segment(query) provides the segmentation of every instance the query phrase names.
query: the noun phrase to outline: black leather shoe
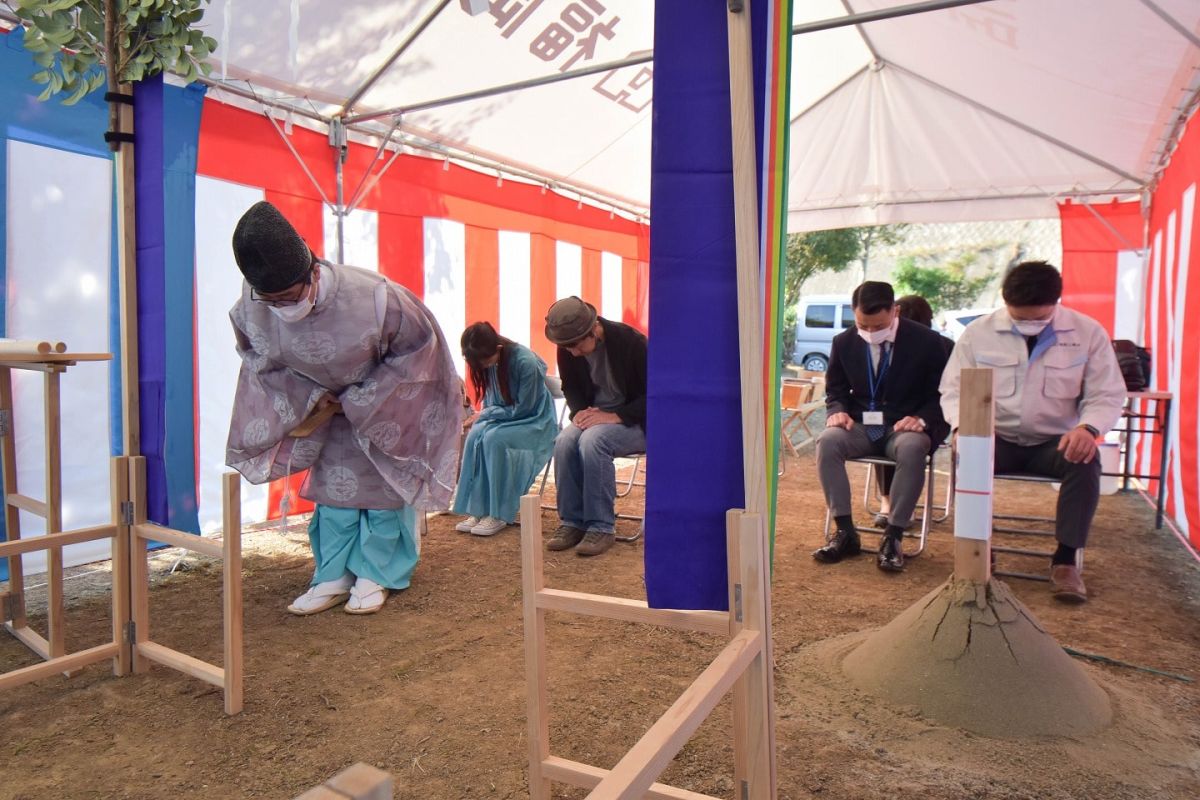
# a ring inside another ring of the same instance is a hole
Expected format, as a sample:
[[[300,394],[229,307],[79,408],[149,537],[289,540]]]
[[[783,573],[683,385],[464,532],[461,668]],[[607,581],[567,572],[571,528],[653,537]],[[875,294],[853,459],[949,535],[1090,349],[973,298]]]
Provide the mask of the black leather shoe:
[[[904,570],[904,557],[902,551],[902,539],[886,536],[881,539],[877,560],[878,569],[891,572],[899,572]]]
[[[836,563],[847,557],[857,555],[861,552],[861,547],[859,537],[856,531],[850,530],[838,530],[830,541],[824,546],[814,551],[812,555],[815,560],[824,563]]]

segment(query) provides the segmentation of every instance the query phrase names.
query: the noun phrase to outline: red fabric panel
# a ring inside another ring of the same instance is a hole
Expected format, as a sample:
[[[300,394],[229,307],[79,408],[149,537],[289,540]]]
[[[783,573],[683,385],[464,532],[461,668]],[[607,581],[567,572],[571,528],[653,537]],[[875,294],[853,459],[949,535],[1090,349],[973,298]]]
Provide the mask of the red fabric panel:
[[[466,274],[465,299],[467,325],[482,321],[490,321],[495,328],[499,326],[499,251],[497,231],[468,224],[465,228],[465,252]],[[453,332],[445,332],[449,340],[457,335]]]
[[[582,299],[600,309],[602,302],[602,286],[601,255],[600,251],[584,247],[582,251]]]
[[[557,298],[556,285],[556,245],[554,240],[539,234],[535,234],[531,236],[530,274],[531,288],[530,309],[530,348],[543,358],[552,373],[557,374],[556,348],[544,335],[546,313]]]
[[[378,214],[378,253],[381,274],[406,287],[419,298],[424,296],[423,219],[415,217],[382,213]]]
[[[1151,262],[1160,261],[1160,284],[1157,328],[1152,314],[1147,313],[1147,342],[1157,341],[1152,380],[1154,389],[1175,392],[1173,413],[1178,419],[1178,439],[1172,443],[1168,487],[1168,513],[1186,529],[1193,546],[1200,546],[1200,465],[1197,458],[1200,393],[1200,370],[1196,369],[1195,342],[1200,335],[1200,316],[1193,312],[1200,300],[1200,196],[1196,196],[1200,181],[1200,123],[1193,117],[1151,199],[1149,236],[1153,247]],[[1147,472],[1158,468],[1159,441],[1155,438],[1151,463],[1141,463],[1140,471]],[[1184,197],[1190,194],[1193,200],[1190,219],[1185,219]],[[1182,314],[1174,314],[1176,296],[1183,292]],[[1188,261],[1188,273],[1184,281],[1179,270],[1185,257]],[[1176,496],[1173,477],[1179,474],[1182,496]],[[1178,382],[1172,386],[1171,370],[1178,360]],[[1174,217],[1173,231],[1169,221]]]
[[[1104,326],[1111,336],[1115,319],[1117,252],[1142,248],[1144,225],[1140,204],[1136,202],[1103,204],[1088,206],[1067,202],[1059,205],[1063,253],[1062,271],[1064,284],[1063,304],[1094,318]]]

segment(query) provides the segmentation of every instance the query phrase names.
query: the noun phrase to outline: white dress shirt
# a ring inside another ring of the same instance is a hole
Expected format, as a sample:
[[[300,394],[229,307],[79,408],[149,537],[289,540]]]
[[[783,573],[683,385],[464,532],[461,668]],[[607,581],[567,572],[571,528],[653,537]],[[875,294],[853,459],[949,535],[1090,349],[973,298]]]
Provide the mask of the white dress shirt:
[[[941,402],[946,419],[954,430],[959,426],[960,372],[962,368],[985,367],[994,371],[995,431],[1003,439],[1025,447],[1059,437],[1083,423],[1104,434],[1118,422],[1128,392],[1107,332],[1092,318],[1059,305],[1031,358],[1025,337],[1016,330],[1007,309],[1000,309],[969,324],[958,340],[940,382]]]

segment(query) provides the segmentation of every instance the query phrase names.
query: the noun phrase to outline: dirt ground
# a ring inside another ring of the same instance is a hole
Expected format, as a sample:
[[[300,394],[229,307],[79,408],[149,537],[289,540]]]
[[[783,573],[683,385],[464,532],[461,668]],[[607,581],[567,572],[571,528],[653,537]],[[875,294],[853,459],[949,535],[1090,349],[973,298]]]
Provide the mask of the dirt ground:
[[[400,798],[518,798],[527,796],[524,681],[518,531],[483,539],[454,532],[455,516],[433,517],[413,585],[371,618],[337,612],[294,618],[284,608],[306,585],[311,567],[302,527],[245,534],[246,709],[226,718],[216,689],[165,668],[122,679],[113,678],[107,664],[92,665],[71,679],[58,676],[0,694],[0,798],[291,798],[360,759],[392,772]],[[881,574],[867,556],[835,566],[817,565],[808,555],[821,541],[824,512],[810,450],[781,479],[774,590],[779,797],[839,800],[988,798],[992,800],[1189,800],[1200,796],[1200,686],[1130,669],[1082,662],[1111,697],[1116,719],[1107,731],[1082,739],[989,739],[930,723],[908,707],[891,707],[849,688],[839,661],[869,630],[880,626],[945,580],[952,566],[952,521],[936,526],[928,550],[900,575]],[[1085,571],[1093,598],[1081,608],[1055,604],[1042,583],[1013,579],[1012,589],[1062,645],[1200,680],[1200,569],[1166,530],[1154,531],[1152,511],[1138,494],[1103,497]],[[549,634],[552,753],[609,768],[721,649],[717,637],[551,614]],[[221,657],[219,571],[200,557],[168,577],[174,550],[156,556],[151,635],[157,641],[217,663]],[[619,544],[599,559],[546,553],[546,575],[551,587],[643,598],[643,545]],[[661,778],[666,783],[720,797],[733,797],[727,701],[702,727]],[[109,624],[102,567],[68,583],[68,647],[81,648],[101,642]],[[1044,485],[1001,485],[997,507],[1052,514],[1055,494]],[[35,662],[16,640],[0,635],[0,671]],[[583,798],[584,792],[555,784],[556,797]],[[36,589],[29,598],[34,612],[45,599]],[[546,512],[547,537],[556,521]]]

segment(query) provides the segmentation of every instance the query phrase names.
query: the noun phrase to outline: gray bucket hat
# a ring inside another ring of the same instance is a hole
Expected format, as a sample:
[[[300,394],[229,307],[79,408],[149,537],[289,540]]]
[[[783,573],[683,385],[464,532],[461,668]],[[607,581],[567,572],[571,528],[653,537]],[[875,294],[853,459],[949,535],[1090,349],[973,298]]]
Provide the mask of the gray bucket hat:
[[[545,335],[555,345],[568,345],[585,337],[592,329],[597,319],[596,308],[575,295],[556,301],[550,308],[546,317]]]

